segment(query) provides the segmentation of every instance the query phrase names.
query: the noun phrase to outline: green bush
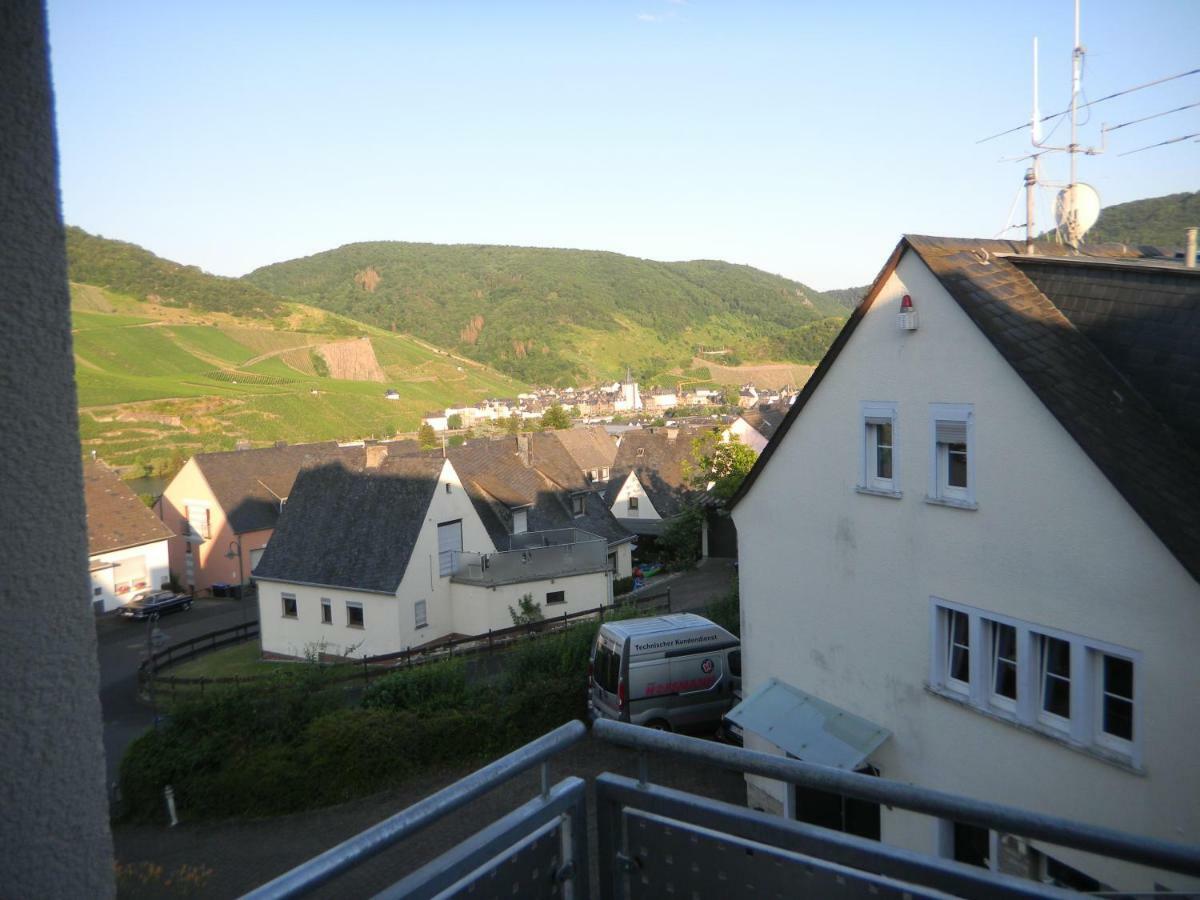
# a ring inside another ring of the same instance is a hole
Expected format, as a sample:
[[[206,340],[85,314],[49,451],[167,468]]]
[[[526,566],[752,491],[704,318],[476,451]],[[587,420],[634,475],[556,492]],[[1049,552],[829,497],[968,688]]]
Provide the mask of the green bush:
[[[614,596],[619,596],[631,592],[633,588],[633,576],[628,576],[623,578],[614,579],[613,584],[613,592]]]
[[[736,636],[740,637],[740,605],[739,588],[736,580],[730,591],[721,597],[711,601],[706,605],[705,612],[706,617],[725,628]]]
[[[471,693],[467,684],[465,662],[460,659],[450,659],[392,673],[372,683],[364,694],[363,706],[367,708],[420,711],[430,707],[461,707],[468,704]]]

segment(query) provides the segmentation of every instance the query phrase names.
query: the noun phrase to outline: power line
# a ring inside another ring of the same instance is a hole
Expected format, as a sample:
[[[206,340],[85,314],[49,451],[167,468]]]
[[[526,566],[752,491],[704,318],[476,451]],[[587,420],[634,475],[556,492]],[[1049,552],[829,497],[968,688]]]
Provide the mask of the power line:
[[[1200,73],[1200,67],[1191,70],[1125,89],[1078,106],[1079,109],[1096,105],[1103,102],[1147,88]],[[1031,124],[1027,121],[1019,125],[976,141],[976,143],[981,143],[1022,130]],[[1071,110],[1065,110],[1054,114],[1046,115],[1037,121],[1044,122],[1067,115]]]
[[[1118,156],[1126,156],[1146,150],[1200,137],[1200,132],[1185,135],[1133,150],[1118,154]]]
[[[1109,132],[1171,114],[1200,106],[1200,100],[1183,106],[1113,126],[1105,126],[1102,130]]]

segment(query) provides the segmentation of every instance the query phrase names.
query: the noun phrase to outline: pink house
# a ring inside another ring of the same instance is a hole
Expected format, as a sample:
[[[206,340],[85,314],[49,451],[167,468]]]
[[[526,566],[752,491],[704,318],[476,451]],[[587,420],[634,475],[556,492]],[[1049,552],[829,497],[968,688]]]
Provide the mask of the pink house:
[[[343,448],[331,442],[198,454],[186,464],[166,488],[160,503],[160,514],[167,527],[185,539],[171,542],[170,569],[185,589],[194,592],[209,592],[215,584],[235,585],[248,582],[270,538],[298,473],[305,467],[364,452],[362,447]]]

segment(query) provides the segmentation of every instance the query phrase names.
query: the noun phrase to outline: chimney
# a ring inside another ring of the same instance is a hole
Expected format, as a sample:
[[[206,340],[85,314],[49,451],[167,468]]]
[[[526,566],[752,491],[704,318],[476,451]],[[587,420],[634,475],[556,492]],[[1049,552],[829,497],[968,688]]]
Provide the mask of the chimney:
[[[521,458],[523,465],[528,469],[531,465],[531,435],[528,433],[518,433],[517,438],[517,455]]]
[[[1199,229],[1196,227],[1187,228],[1186,236],[1185,267],[1194,269],[1197,265],[1197,238]]]
[[[385,444],[374,444],[365,447],[366,457],[366,469],[375,469],[379,467],[388,456],[388,446]]]

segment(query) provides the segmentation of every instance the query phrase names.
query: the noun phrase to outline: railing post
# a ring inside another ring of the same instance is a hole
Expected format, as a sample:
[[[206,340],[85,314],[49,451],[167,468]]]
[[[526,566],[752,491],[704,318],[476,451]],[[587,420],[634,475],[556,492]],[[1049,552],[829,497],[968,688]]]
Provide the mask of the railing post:
[[[671,597],[671,589],[669,585],[666,590],[667,604],[667,611],[669,614],[672,610]]]

